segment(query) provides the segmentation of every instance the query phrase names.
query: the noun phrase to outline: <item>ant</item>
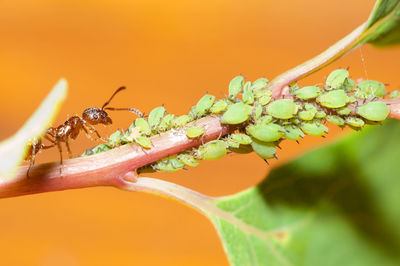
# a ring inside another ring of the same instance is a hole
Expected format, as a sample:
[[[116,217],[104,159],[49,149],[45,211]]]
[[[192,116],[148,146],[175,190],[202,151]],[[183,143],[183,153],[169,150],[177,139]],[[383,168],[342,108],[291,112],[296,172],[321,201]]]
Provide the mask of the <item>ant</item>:
[[[43,137],[51,143],[50,145],[46,145],[42,144],[42,138],[34,138],[28,145],[28,150],[24,159],[31,161],[27,173],[27,177],[29,177],[29,171],[34,163],[36,154],[43,149],[48,149],[57,146],[60,154],[60,165],[63,163],[61,142],[64,142],[67,148],[69,158],[72,158],[72,153],[69,144],[69,139],[76,139],[82,129],[91,140],[89,133],[94,132],[100,140],[107,141],[101,137],[97,130],[92,126],[99,124],[108,125],[112,124],[112,121],[105,110],[119,111],[124,110],[132,112],[141,117],[145,115],[138,110],[133,108],[121,108],[107,107],[116,94],[127,88],[123,86],[117,89],[106,103],[105,102],[101,108],[88,108],[84,110],[81,117],[77,116],[73,116],[69,118],[62,124],[57,127],[49,127]]]

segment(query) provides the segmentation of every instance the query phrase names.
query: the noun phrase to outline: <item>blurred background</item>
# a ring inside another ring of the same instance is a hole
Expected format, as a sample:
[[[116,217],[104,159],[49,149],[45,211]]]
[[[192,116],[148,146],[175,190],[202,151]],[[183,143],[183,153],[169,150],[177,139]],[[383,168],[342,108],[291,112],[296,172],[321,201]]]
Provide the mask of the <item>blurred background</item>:
[[[2,100],[0,107],[0,139],[7,138],[18,130],[38,106],[59,78],[64,77],[70,82],[68,96],[55,121],[56,125],[63,123],[70,115],[80,115],[85,108],[101,106],[119,86],[128,86],[127,90],[116,97],[111,106],[118,107],[135,107],[147,113],[153,108],[163,104],[170,113],[184,114],[207,92],[220,97],[225,97],[230,79],[241,73],[251,81],[264,76],[270,79],[323,51],[366,20],[373,5],[374,0],[301,1],[239,0],[200,1],[188,0],[104,1],[95,0],[42,1],[1,0],[0,5],[0,87]],[[148,195],[101,187],[27,196],[0,200],[0,265],[229,265],[214,228],[208,220],[193,210],[174,202]],[[208,195],[219,196],[238,192],[261,181],[271,169],[315,147],[341,137],[350,132],[332,127],[328,139],[308,137],[299,145],[294,142],[283,142],[278,161],[271,161],[269,167],[255,155],[230,155],[217,161],[201,163],[197,168],[170,174],[162,173],[151,176],[178,183]],[[390,84],[389,90],[400,89],[399,63],[400,51],[397,47],[379,49],[366,45],[299,84],[308,85],[322,83],[332,69],[350,66],[351,77],[375,79]],[[127,128],[135,117],[131,113],[115,112],[111,114],[114,124],[108,128],[98,127],[102,135],[107,136],[118,128]],[[71,146],[76,157],[97,142],[88,141],[83,133]],[[39,153],[37,163],[59,160],[58,151],[54,149]]]

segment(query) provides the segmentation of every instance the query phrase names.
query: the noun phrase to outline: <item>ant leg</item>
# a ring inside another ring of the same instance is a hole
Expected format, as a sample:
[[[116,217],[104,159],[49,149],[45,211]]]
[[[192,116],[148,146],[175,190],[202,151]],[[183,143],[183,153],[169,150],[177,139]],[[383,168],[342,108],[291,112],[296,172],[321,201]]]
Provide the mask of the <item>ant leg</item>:
[[[35,145],[32,145],[32,149],[30,157],[30,164],[27,171],[27,178],[29,178],[29,173],[32,166],[34,165],[36,153],[37,153],[36,150],[36,149]]]
[[[72,153],[68,142],[68,138],[65,142],[67,149],[70,160],[72,157]]]
[[[58,148],[60,156],[60,175],[62,175],[63,157],[62,159],[62,147],[60,143],[61,142],[57,142],[56,144]]]
[[[94,126],[89,125],[89,129],[96,134],[98,138],[105,142],[109,141],[101,137],[97,130],[93,127]]]

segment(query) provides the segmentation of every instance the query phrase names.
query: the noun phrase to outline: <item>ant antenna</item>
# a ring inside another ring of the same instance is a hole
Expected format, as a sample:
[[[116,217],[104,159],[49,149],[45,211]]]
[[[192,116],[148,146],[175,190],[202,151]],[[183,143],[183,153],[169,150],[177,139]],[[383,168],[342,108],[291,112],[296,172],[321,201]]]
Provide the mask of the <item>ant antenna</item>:
[[[111,101],[114,97],[116,94],[125,89],[127,88],[125,86],[121,86],[123,87],[118,88],[112,95],[109,100],[105,103],[104,104],[101,109],[103,110]]]
[[[112,94],[112,95],[108,101],[103,105],[101,109],[104,110],[121,111],[128,111],[132,112],[141,117],[145,116],[144,115],[143,113],[138,110],[134,108],[123,108],[105,107],[109,104],[116,94],[123,90],[127,89],[125,88],[127,87],[123,86],[119,88]]]

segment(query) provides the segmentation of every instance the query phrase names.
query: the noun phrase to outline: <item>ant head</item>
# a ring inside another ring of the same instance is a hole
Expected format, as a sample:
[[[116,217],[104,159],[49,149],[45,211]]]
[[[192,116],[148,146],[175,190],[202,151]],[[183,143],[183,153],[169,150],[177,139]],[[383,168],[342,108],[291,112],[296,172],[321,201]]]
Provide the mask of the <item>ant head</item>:
[[[82,117],[85,121],[92,125],[101,124],[107,125],[112,124],[112,120],[111,119],[105,111],[99,108],[89,108],[83,111]]]

